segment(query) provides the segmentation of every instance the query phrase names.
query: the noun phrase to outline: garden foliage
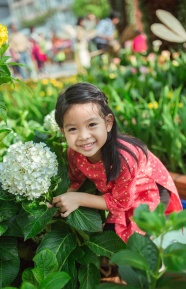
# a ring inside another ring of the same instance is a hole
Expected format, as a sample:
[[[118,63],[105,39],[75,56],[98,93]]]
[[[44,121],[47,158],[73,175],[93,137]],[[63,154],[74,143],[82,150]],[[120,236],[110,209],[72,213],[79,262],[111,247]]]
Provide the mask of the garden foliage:
[[[96,84],[108,95],[110,105],[116,116],[120,131],[131,134],[142,139],[155,154],[164,162],[168,169],[185,173],[186,141],[186,130],[185,125],[186,119],[185,54],[181,53],[173,60],[155,54],[153,60],[144,56],[125,54],[121,55],[121,63],[110,63],[104,60],[93,63],[94,67],[84,75],[67,79],[44,79],[36,82],[28,81],[25,86],[18,82],[15,86],[11,86],[5,82],[11,82],[11,78],[6,81],[1,78],[0,112],[1,117],[0,128],[0,161],[2,162],[12,144],[32,142],[36,144],[42,142],[56,155],[58,164],[58,172],[51,179],[51,184],[47,193],[37,198],[30,200],[23,197],[19,198],[0,186],[0,288],[41,289],[69,289],[124,288],[122,284],[100,284],[100,264],[102,256],[108,257],[114,263],[118,265],[120,275],[127,283],[127,288],[173,288],[173,283],[183,287],[183,281],[172,278],[172,273],[177,272],[180,278],[185,274],[186,266],[185,245],[178,243],[171,244],[166,248],[162,248],[162,243],[156,244],[149,237],[135,234],[130,238],[127,246],[114,232],[103,232],[102,227],[106,217],[103,213],[92,209],[80,208],[64,219],[56,215],[57,208],[48,209],[45,201],[50,201],[51,197],[66,192],[69,184],[67,172],[66,149],[66,143],[55,125],[53,112],[57,98],[58,93],[70,84],[79,81],[88,81]],[[166,220],[163,213],[164,209],[161,205],[152,214],[144,204],[136,210],[134,218],[140,228],[156,239],[159,235],[162,242],[165,232],[182,228],[186,221],[185,211],[178,214],[172,214]],[[92,183],[87,181],[81,189],[90,193],[99,194]],[[8,58],[1,58],[0,67],[7,77],[11,77],[11,73],[5,68],[4,63]],[[3,46],[1,52],[5,52],[8,47]],[[163,262],[165,268],[160,271]]]

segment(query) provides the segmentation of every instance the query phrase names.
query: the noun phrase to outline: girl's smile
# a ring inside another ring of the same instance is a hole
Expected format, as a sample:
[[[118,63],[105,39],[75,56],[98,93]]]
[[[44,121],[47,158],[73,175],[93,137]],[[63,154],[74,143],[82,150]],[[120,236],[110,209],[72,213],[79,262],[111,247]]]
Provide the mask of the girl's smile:
[[[107,133],[112,129],[113,118],[112,114],[107,115],[106,118],[101,117],[99,110],[97,105],[93,103],[88,103],[84,104],[75,104],[68,110],[64,116],[64,123],[62,131],[65,136],[68,146],[87,157],[88,160],[92,162],[98,162],[101,158],[101,148],[105,143],[107,139]]]

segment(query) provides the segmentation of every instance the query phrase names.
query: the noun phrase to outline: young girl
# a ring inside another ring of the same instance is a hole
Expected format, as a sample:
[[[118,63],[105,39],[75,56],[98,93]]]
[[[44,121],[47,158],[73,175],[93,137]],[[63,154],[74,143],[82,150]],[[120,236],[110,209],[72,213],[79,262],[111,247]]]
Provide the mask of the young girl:
[[[57,101],[55,115],[56,121],[65,137],[68,145],[68,155],[70,186],[66,193],[53,198],[52,205],[57,206],[62,217],[66,217],[80,206],[110,211],[104,229],[112,229],[126,242],[131,234],[135,232],[143,233],[131,218],[135,208],[144,203],[149,205],[150,210],[154,210],[160,201],[164,203],[166,207],[166,214],[183,209],[174,183],[165,167],[158,158],[153,155],[139,139],[126,135],[122,135],[117,132],[117,126],[115,117],[108,105],[107,98],[97,87],[89,83],[78,83],[69,87],[64,93],[60,94]],[[77,191],[87,178],[93,182],[102,195],[94,195]]]

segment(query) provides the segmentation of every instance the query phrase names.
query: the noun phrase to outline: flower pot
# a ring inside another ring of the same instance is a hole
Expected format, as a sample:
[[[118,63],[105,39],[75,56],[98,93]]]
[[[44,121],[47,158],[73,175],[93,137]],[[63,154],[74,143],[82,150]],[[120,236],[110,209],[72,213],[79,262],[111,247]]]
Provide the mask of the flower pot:
[[[186,197],[186,175],[182,175],[177,173],[170,172],[170,174],[176,186],[180,197],[182,201],[183,207],[186,208],[186,201],[185,203]]]

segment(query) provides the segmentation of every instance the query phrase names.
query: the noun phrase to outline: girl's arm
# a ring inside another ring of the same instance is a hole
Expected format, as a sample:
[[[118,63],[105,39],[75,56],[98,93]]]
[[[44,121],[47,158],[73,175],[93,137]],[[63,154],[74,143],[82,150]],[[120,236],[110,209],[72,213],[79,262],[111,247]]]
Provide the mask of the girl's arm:
[[[66,191],[68,192],[53,198],[52,205],[58,207],[60,212],[60,213],[62,217],[66,217],[72,212],[81,206],[91,208],[102,210],[108,210],[105,200],[103,196],[94,195],[87,193],[81,192],[77,192],[77,190],[71,187]]]

